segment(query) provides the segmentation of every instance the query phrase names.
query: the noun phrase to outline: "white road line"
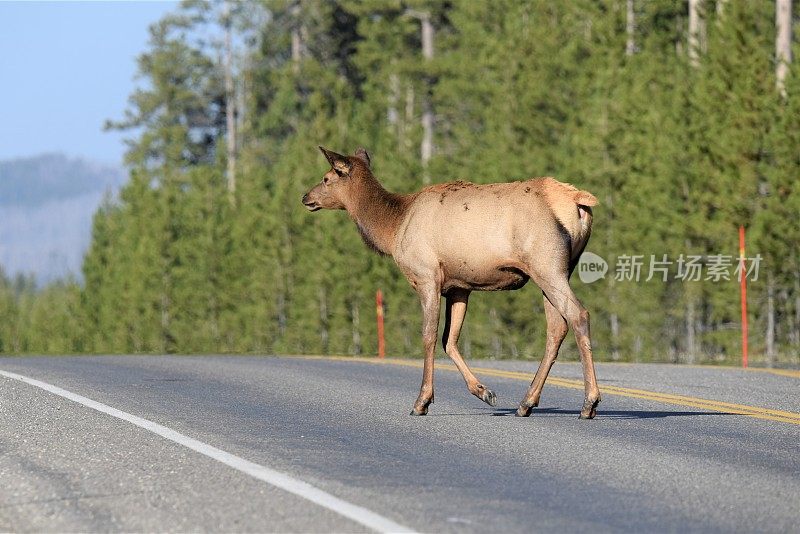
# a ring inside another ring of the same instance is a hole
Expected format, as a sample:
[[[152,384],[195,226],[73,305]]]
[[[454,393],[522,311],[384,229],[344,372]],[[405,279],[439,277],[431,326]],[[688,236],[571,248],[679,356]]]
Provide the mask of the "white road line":
[[[162,425],[117,409],[50,384],[15,373],[0,370],[0,375],[29,384],[116,418],[123,420],[197,452],[262,481],[312,502],[378,532],[414,532],[412,530],[365,508],[340,499],[301,480],[259,464],[254,463],[185,435]]]

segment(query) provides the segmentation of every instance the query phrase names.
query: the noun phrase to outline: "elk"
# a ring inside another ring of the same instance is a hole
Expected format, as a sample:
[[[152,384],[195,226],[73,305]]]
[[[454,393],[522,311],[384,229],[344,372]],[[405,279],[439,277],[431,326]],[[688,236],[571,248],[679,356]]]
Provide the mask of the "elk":
[[[570,326],[573,330],[581,358],[586,396],[580,414],[581,420],[594,418],[600,399],[592,356],[588,312],[575,296],[568,281],[590,237],[593,207],[598,201],[592,194],[551,178],[539,178],[515,182],[478,185],[461,181],[430,186],[411,194],[395,194],[384,189],[372,173],[369,154],[361,147],[350,157],[320,147],[331,167],[319,183],[303,196],[302,202],[309,211],[342,209],[347,211],[367,246],[380,254],[391,256],[419,296],[423,312],[422,334],[424,350],[423,380],[411,415],[426,415],[434,397],[433,375],[441,296],[445,297],[445,325],[442,339],[443,347],[462,375],[470,392],[491,406],[496,406],[496,395],[478,380],[466,364],[457,346],[471,291],[517,290],[531,280],[542,290],[547,327],[545,354],[529,387],[516,412],[516,416],[528,416],[538,404],[544,384]]]

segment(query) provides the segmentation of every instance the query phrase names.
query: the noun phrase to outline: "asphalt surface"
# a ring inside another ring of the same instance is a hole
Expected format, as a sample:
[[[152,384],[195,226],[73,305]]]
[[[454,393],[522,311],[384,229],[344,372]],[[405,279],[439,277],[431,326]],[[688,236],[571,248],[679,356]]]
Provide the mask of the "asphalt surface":
[[[548,383],[539,406],[528,419],[512,415],[527,386],[524,379],[477,375],[498,394],[498,405],[492,409],[467,393],[459,374],[443,369],[436,373],[436,401],[427,417],[408,416],[421,380],[421,370],[410,365],[300,358],[218,356],[0,357],[0,370],[37,379],[162,425],[247,460],[275,469],[414,530],[429,532],[645,531],[652,532],[797,532],[800,515],[800,374],[653,365],[598,365],[600,387],[632,388],[793,412],[799,423],[781,422],[703,408],[605,393],[596,420],[578,421],[582,391]],[[138,427],[20,381],[0,376],[0,531],[271,531],[290,532],[369,531],[363,525]],[[533,372],[535,362],[475,362],[475,367]],[[581,377],[578,365],[557,363],[550,376],[565,379]]]

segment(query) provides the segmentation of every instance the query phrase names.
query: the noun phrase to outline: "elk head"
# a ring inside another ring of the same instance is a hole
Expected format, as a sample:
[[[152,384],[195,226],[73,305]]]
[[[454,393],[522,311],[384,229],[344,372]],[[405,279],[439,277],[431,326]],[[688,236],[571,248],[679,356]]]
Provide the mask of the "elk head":
[[[320,209],[346,209],[361,171],[370,171],[370,159],[365,149],[358,148],[353,156],[345,156],[326,149],[320,146],[319,148],[332,167],[323,177],[321,182],[314,187],[303,196],[302,202],[309,211],[316,211]]]

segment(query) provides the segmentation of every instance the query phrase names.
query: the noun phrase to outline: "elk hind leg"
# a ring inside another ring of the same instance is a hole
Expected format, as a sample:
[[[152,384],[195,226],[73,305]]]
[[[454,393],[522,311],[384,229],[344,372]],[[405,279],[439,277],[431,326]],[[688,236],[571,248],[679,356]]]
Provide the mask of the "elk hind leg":
[[[445,326],[442,341],[445,351],[459,370],[469,391],[474,395],[491,406],[496,406],[496,396],[494,392],[483,385],[472,372],[467,365],[459,351],[457,344],[467,309],[469,290],[452,290],[446,295]]]
[[[549,373],[558,355],[559,349],[568,331],[567,322],[545,296],[544,299],[544,306],[547,323],[547,336],[545,352],[534,378],[516,413],[517,416],[529,416],[532,408],[538,406],[543,387]]]
[[[593,419],[596,414],[596,408],[601,399],[600,392],[597,384],[591,348],[589,313],[577,298],[569,285],[566,276],[563,279],[541,285],[546,297],[554,307],[562,316],[573,330],[580,355],[584,379],[585,398],[580,414],[580,419]]]

